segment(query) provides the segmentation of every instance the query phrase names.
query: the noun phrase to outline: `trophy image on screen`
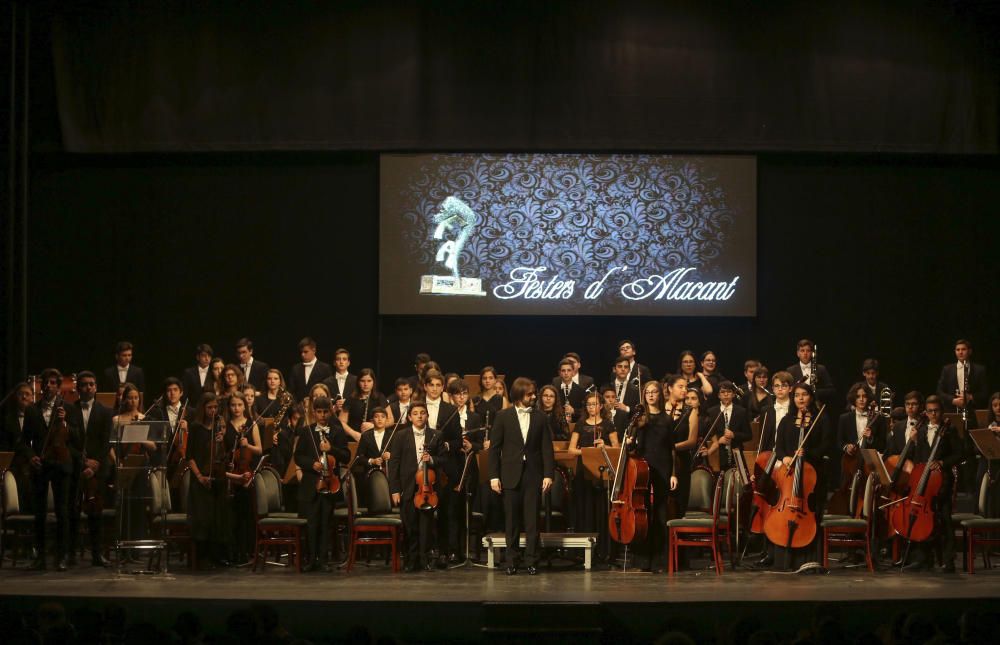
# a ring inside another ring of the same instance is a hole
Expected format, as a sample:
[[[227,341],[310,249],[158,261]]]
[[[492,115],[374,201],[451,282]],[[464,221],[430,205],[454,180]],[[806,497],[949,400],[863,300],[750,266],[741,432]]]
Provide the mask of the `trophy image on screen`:
[[[434,240],[443,240],[439,246],[434,260],[451,270],[452,275],[422,275],[420,285],[420,294],[477,296],[485,296],[480,278],[460,277],[458,263],[463,248],[474,228],[476,217],[472,209],[456,196],[449,196],[443,201],[439,212],[433,217],[436,227],[432,236]],[[444,240],[446,232],[456,236],[451,240]]]

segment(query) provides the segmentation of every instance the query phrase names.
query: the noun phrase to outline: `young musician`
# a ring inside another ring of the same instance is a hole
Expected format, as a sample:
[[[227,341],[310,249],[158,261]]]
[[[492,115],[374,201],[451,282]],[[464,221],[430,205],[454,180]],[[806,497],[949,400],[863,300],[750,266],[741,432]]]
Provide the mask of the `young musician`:
[[[312,413],[312,402],[320,397],[324,397],[334,401],[328,386],[324,383],[320,383],[315,385],[311,388],[307,397],[302,402],[304,406],[306,414],[304,420],[307,425],[311,425],[315,423]],[[340,406],[334,403],[334,417],[339,426],[339,419],[338,415]]]
[[[515,380],[511,389],[511,396],[515,406],[499,412],[490,433],[489,464],[491,489],[498,494],[503,494],[506,526],[506,575],[516,574],[519,537],[523,525],[526,535],[526,547],[524,558],[529,575],[535,575],[539,548],[538,518],[541,496],[553,485],[554,457],[551,437],[542,415],[532,408],[536,385],[529,379],[520,377]]]
[[[388,404],[384,396],[376,390],[376,381],[374,371],[368,368],[361,369],[356,380],[356,387],[342,406],[339,415],[340,422],[351,441],[359,441],[363,433],[373,428],[371,417],[375,408],[380,407],[385,408]]]
[[[769,381],[769,369],[765,366],[761,365],[754,371],[751,388],[748,392],[746,409],[752,419],[762,418],[763,412],[771,406],[771,394],[768,390],[767,386]]]
[[[212,391],[217,397],[221,396],[223,389],[223,379],[222,374],[226,364],[224,360],[220,357],[216,356],[211,359],[209,369],[210,371],[203,389],[204,392]]]
[[[42,371],[41,380],[44,388],[41,400],[26,409],[24,424],[24,441],[30,449],[30,463],[32,467],[32,494],[35,519],[34,527],[37,556],[30,568],[34,570],[46,570],[46,522],[48,489],[51,484],[54,502],[57,570],[63,571],[67,570],[68,522],[70,483],[75,461],[80,461],[79,445],[79,429],[73,417],[67,411],[68,406],[59,395],[62,379],[61,373],[52,367]],[[45,451],[49,434],[56,431],[64,422],[67,427],[65,438],[68,456],[62,460],[55,450]]]
[[[32,405],[34,393],[32,387],[23,381],[15,386],[14,397],[14,405],[8,405],[5,409],[0,430],[0,451],[14,452],[15,456],[10,468],[15,477],[19,490],[30,490],[30,469],[29,462],[32,455],[31,450],[24,440],[24,426],[28,408]],[[29,495],[23,502],[23,512],[31,512],[31,500]]]
[[[690,350],[683,350],[680,354],[678,360],[678,373],[687,379],[688,389],[695,389],[704,401],[714,393],[714,389],[710,382],[704,374],[696,371],[697,362],[694,353]]]
[[[630,368],[627,381],[631,383],[637,378],[640,380],[639,388],[642,383],[653,380],[651,371],[644,365],[637,363],[636,358],[636,344],[630,340],[626,339],[619,341],[617,349],[619,356],[623,356],[629,359],[630,363]]]
[[[990,477],[991,481],[989,498],[988,517],[1000,517],[1000,478],[998,474],[1000,470],[1000,461],[995,460],[991,461],[980,455],[976,482],[980,484],[984,477]],[[990,397],[989,406],[989,413],[985,425],[994,435],[1000,437],[1000,392],[996,392]]]
[[[591,388],[595,383],[593,378],[587,375],[581,374],[581,360],[579,355],[575,352],[568,352],[559,360],[568,359],[573,363],[574,371],[573,381],[582,387],[585,391]],[[552,385],[558,387],[561,380],[559,375],[552,379]]]
[[[602,398],[603,408],[614,429],[618,434],[620,438],[628,424],[630,417],[630,413],[618,408],[623,404],[617,398],[617,394],[614,386],[609,384],[602,387],[600,393]],[[628,406],[630,411],[636,406]],[[543,387],[543,396],[546,390]]]
[[[541,389],[538,399],[537,408],[544,416],[553,440],[560,441],[568,441],[570,436],[569,427],[564,413],[558,405],[558,391],[554,385],[545,385]],[[614,399],[614,393],[612,389],[611,394],[612,402]]]
[[[720,458],[720,468],[722,472],[735,467],[735,451],[742,451],[744,442],[750,441],[752,434],[749,419],[749,414],[746,409],[734,404],[735,396],[735,387],[730,381],[722,381],[719,386],[718,393],[720,404],[716,407],[709,409],[705,418],[712,423],[716,423],[716,429],[712,432],[720,438],[717,443],[710,446],[706,444],[700,452],[707,456],[715,452],[719,452]],[[714,422],[717,417],[719,422]]]
[[[461,444],[461,427],[459,423],[457,408],[443,400],[444,376],[436,369],[426,369],[423,382],[424,400],[427,413],[427,426],[439,432],[446,452],[450,459]],[[440,558],[438,564],[439,568],[446,568],[448,547],[447,541],[450,512],[453,506],[452,497],[453,490],[449,487],[442,487],[438,492],[440,504],[437,510],[437,524]],[[449,476],[455,472],[448,472]]]
[[[269,464],[274,467],[282,477],[283,500],[286,512],[298,512],[298,488],[301,477],[301,471],[294,462],[294,454],[297,444],[298,433],[305,417],[305,410],[303,404],[299,403],[292,406],[288,411],[286,416],[275,430],[272,440],[272,447],[269,453]]]
[[[393,504],[399,506],[405,532],[406,556],[405,570],[410,573],[421,568],[428,571],[433,569],[431,558],[432,534],[434,518],[433,509],[418,509],[414,503],[417,484],[417,475],[422,465],[439,471],[447,460],[447,453],[441,434],[427,426],[427,406],[418,401],[411,404],[409,411],[410,425],[399,429],[393,445],[395,449],[389,460],[389,483]],[[434,484],[439,493],[442,486]]]
[[[264,390],[266,374],[269,368],[268,364],[255,358],[253,342],[247,338],[242,338],[236,342],[236,353],[239,360],[239,367],[244,381],[253,385],[256,391]]]
[[[241,391],[242,386],[246,383],[243,370],[238,366],[234,364],[226,364],[222,371],[221,378],[221,385],[219,395],[220,399],[225,399]],[[220,402],[224,407],[224,411],[227,406],[224,401]]]
[[[78,401],[73,404],[71,410],[76,426],[80,428],[80,459],[74,465],[74,473],[70,481],[70,504],[69,524],[70,546],[69,564],[74,563],[81,511],[86,513],[92,566],[108,566],[108,561],[104,558],[101,537],[102,532],[100,507],[110,474],[109,443],[112,424],[112,411],[96,401],[97,382],[95,375],[87,370],[77,374]],[[89,480],[97,481],[94,495],[102,497],[99,502],[82,504],[81,486],[89,488]]]
[[[614,409],[628,417],[631,413],[632,408],[640,403],[640,392],[636,381],[629,381],[630,363],[629,358],[620,355],[616,360],[613,369],[615,379],[603,387],[609,387],[613,390],[615,398]]]
[[[574,370],[572,361],[568,359],[563,359],[558,366],[560,382],[557,387],[560,395],[559,403],[568,422],[576,421],[583,413],[583,404],[586,393],[583,388],[572,380]]]
[[[880,402],[881,398],[881,394],[884,389],[890,389],[887,384],[879,380],[879,361],[873,358],[867,358],[863,361],[862,368],[862,380],[851,386],[850,392],[855,392],[858,386],[863,386],[867,388],[870,401]],[[853,407],[853,402],[850,402],[848,408]]]
[[[495,368],[491,366],[486,366],[481,369],[479,378],[480,392],[473,401],[475,411],[483,417],[485,426],[490,426],[493,419],[495,419],[498,412],[510,406],[510,402],[503,391],[503,383],[498,379]]]
[[[887,437],[885,450],[883,454],[884,458],[901,454],[911,432],[921,421],[923,417],[923,395],[916,390],[906,393],[904,401],[905,419],[894,422]]]
[[[648,566],[651,571],[662,571],[667,555],[668,495],[678,487],[679,480],[673,468],[674,441],[672,432],[673,420],[665,411],[662,384],[657,381],[651,381],[643,385],[643,396],[645,412],[638,424],[634,446],[639,456],[646,460],[650,469],[651,498],[648,540]]]
[[[116,364],[104,370],[104,380],[102,384],[102,391],[110,392],[115,391],[124,383],[133,383],[141,393],[145,391],[144,374],[142,368],[132,364],[133,352],[133,345],[127,341],[122,341],[117,344],[115,352]]]
[[[754,375],[757,369],[762,367],[762,363],[755,359],[747,359],[744,364],[744,383],[736,387],[737,397],[739,404],[746,408],[750,406],[750,394],[753,390],[755,385],[754,380]]]
[[[167,436],[163,439],[167,442],[162,447],[154,444],[150,456],[154,465],[164,465],[164,459],[170,459],[167,464],[169,469],[168,476],[172,478],[175,467],[185,461],[183,449],[186,434],[188,430],[186,401],[180,380],[174,377],[168,377],[164,382],[162,395],[156,404],[149,409],[146,416],[146,420],[164,421],[168,423]]]
[[[127,496],[126,521],[123,525],[127,533],[124,537],[132,540],[144,538],[148,528],[145,519],[146,499],[150,494],[148,477],[134,476],[128,490],[119,491]],[[128,383],[124,386],[117,415],[112,418],[112,435],[117,442],[124,439],[123,434],[125,426],[134,421],[142,421],[145,417],[140,408],[140,393],[134,385]],[[156,465],[159,453],[157,444],[151,441],[121,443],[117,446],[115,459],[124,465],[128,461],[138,457],[137,467]]]
[[[228,458],[230,468],[226,475],[229,480],[232,494],[232,505],[234,538],[234,562],[241,564],[249,561],[255,534],[253,511],[250,488],[253,472],[262,453],[262,449],[259,426],[248,417],[249,409],[246,399],[242,392],[237,392],[228,398],[228,411],[226,429],[227,442],[233,447]]]
[[[687,509],[691,480],[693,453],[697,446],[701,416],[699,410],[687,404],[699,398],[696,392],[689,398],[687,394],[687,378],[681,375],[669,375],[664,382],[668,395],[665,407],[665,412],[670,423],[671,432],[677,464],[674,474],[678,479],[678,485],[671,488],[671,493],[676,501],[676,507],[680,516],[683,516]]]
[[[213,351],[210,345],[202,343],[196,347],[196,366],[186,368],[182,376],[182,384],[184,392],[187,393],[191,407],[197,405],[202,393],[211,386],[210,379],[211,370],[210,368],[213,356]]]
[[[196,542],[198,555],[209,558],[215,566],[224,567],[229,566],[227,551],[229,542],[232,538],[231,510],[227,493],[226,461],[233,448],[231,441],[235,439],[235,435],[227,434],[219,412],[219,401],[214,393],[209,392],[202,394],[192,419],[189,444],[188,466],[191,470],[192,479],[189,497],[192,539]]]
[[[573,487],[574,531],[585,533],[603,532],[606,528],[606,507],[602,484],[587,477],[582,458],[582,449],[591,447],[600,448],[606,445],[613,447],[619,447],[619,436],[604,412],[600,396],[593,392],[587,394],[585,400],[585,413],[571,434],[568,453],[577,456],[577,464]]]
[[[371,419],[372,426],[371,431],[362,433],[356,453],[356,458],[359,463],[364,465],[366,470],[381,468],[387,469],[391,453],[390,441],[394,440],[394,432],[397,428],[387,426],[388,416],[386,409],[381,406],[373,408]]]
[[[908,439],[915,441],[915,455],[903,465],[904,471],[911,472],[913,464],[926,463],[931,470],[941,471],[943,484],[935,499],[935,510],[936,524],[935,537],[910,549],[910,560],[903,568],[907,570],[920,570],[932,567],[934,547],[941,553],[942,562],[941,571],[947,573],[955,573],[954,558],[955,554],[954,531],[951,520],[952,508],[952,491],[955,484],[952,470],[963,458],[962,448],[956,428],[946,428],[943,422],[944,402],[938,397],[933,395],[926,398],[924,411],[928,422],[909,431]],[[930,463],[932,449],[939,434],[941,442],[934,461]],[[916,487],[917,482],[910,478],[911,487]]]
[[[465,557],[465,512],[466,494],[478,488],[479,472],[476,454],[482,450],[485,437],[485,430],[482,417],[471,408],[468,387],[463,380],[455,380],[447,387],[452,403],[458,411],[458,419],[461,429],[461,441],[449,442],[450,453],[444,470],[448,476],[452,490],[448,500],[447,514],[449,518],[447,536],[449,561],[457,562]],[[465,479],[462,489],[458,488],[464,473]]]
[[[274,418],[282,406],[281,397],[282,390],[286,390],[286,385],[282,373],[276,369],[272,368],[268,370],[265,379],[265,388],[259,397],[255,396],[253,409],[255,414],[263,417]],[[301,400],[302,397],[298,397],[294,400]]]
[[[415,373],[409,377],[407,379],[411,386],[411,389],[415,395],[421,391],[424,372],[427,364],[431,362],[431,358],[429,354],[423,353],[419,353],[415,356],[414,363],[414,367]]]
[[[400,377],[395,380],[394,387],[394,395],[388,409],[388,418],[387,423],[394,424],[397,420],[401,420],[405,424],[408,419],[408,408],[412,401],[413,388],[408,379]]]
[[[985,405],[990,394],[986,369],[983,365],[971,362],[972,352],[971,342],[965,339],[959,339],[953,347],[957,362],[942,367],[937,386],[937,396],[945,406],[944,411],[966,412],[967,429],[978,428],[975,411],[976,407]]]
[[[706,400],[706,406],[711,407],[718,405],[718,398],[717,393],[719,384],[723,381],[729,380],[717,369],[717,359],[716,355],[713,351],[707,350],[701,356],[700,366],[702,373],[712,386],[714,391]]]
[[[310,387],[333,376],[333,368],[328,364],[317,359],[317,343],[310,337],[304,337],[298,344],[301,362],[294,365],[290,372],[289,389],[297,402],[305,397]]]
[[[791,400],[792,387],[795,381],[793,376],[788,372],[782,370],[774,374],[771,380],[771,386],[775,397],[770,407],[761,412],[762,416],[760,451],[772,451],[774,448],[777,428],[782,420],[789,412],[794,411],[794,406]]]
[[[853,457],[861,448],[872,448],[884,453],[886,442],[886,420],[870,408],[872,401],[869,388],[862,384],[847,394],[847,400],[852,409],[839,416],[837,434],[837,444],[842,452]]]
[[[350,460],[347,435],[333,415],[333,405],[328,397],[318,397],[311,402],[315,423],[300,430],[294,456],[295,462],[302,472],[302,478],[299,487],[299,516],[307,519],[308,545],[310,556],[306,571],[332,570],[326,559],[330,541],[331,529],[330,523],[334,505],[334,495],[318,492],[317,486],[324,471],[324,465],[321,461],[321,455],[333,455],[338,465],[346,465]],[[339,476],[335,467],[332,476]]]
[[[803,381],[794,384],[792,398],[796,409],[784,417],[779,424],[775,449],[777,458],[790,476],[794,473],[793,462],[795,458],[805,459],[816,470],[816,484],[813,495],[808,503],[814,514],[817,527],[821,524],[826,500],[826,472],[823,466],[823,458],[831,452],[830,447],[834,440],[834,434],[825,414],[820,416],[812,387]],[[781,570],[794,570],[809,562],[818,562],[817,545],[821,542],[822,531],[817,529],[817,537],[804,548],[788,548],[783,544],[774,544],[774,563]]]
[[[357,376],[348,372],[351,363],[349,350],[342,348],[337,348],[334,354],[334,374],[323,381],[331,393],[332,400],[336,403],[337,407],[336,413],[339,413],[345,400],[357,387]]]
[[[812,374],[812,364],[815,354],[815,344],[810,339],[800,339],[797,344],[798,363],[785,369],[790,373],[797,382],[809,382],[815,390],[816,396],[820,403],[835,406],[836,391],[832,380],[825,366],[821,364],[815,364],[816,374]]]

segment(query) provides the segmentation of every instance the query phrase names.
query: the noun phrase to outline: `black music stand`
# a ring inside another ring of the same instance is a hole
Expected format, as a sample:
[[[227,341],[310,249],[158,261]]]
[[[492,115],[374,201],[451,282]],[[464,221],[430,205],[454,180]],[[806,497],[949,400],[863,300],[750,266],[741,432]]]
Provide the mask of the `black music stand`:
[[[170,426],[168,421],[141,420],[122,423],[109,442],[116,454],[116,479],[118,483],[118,539],[115,544],[116,573],[122,574],[122,552],[135,550],[146,551],[151,553],[159,552],[160,574],[166,575],[168,571],[167,544],[166,539],[138,539],[131,535],[127,519],[130,515],[130,502],[136,499],[155,499],[153,493],[136,497],[129,493],[136,478],[142,472],[151,480],[153,471],[163,471],[159,481],[160,491],[159,511],[161,516],[161,525],[165,531],[167,510],[166,500],[169,493],[165,464],[165,448],[170,442]],[[130,447],[137,443],[154,443],[157,452],[149,459],[143,454],[126,454]],[[149,569],[137,571],[133,573],[152,573]],[[151,486],[158,484],[150,481]]]

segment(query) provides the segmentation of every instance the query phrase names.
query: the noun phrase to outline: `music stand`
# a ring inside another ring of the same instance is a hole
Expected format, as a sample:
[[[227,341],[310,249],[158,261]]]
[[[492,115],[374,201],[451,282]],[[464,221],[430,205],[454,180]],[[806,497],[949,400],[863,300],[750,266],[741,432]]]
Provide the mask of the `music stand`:
[[[868,468],[868,472],[875,472],[879,479],[881,485],[886,489],[891,483],[891,476],[886,467],[881,455],[877,449],[866,448],[861,450],[861,455],[865,464]]]
[[[987,460],[1000,460],[1000,440],[994,432],[988,428],[981,428],[979,429],[970,429],[969,433],[973,441],[980,452]]]
[[[608,465],[600,448],[593,447],[581,448],[581,455],[586,477],[591,480],[603,482],[606,486],[608,482],[612,480],[614,475]],[[620,453],[621,448],[605,446],[605,450],[612,465],[617,463]]]
[[[134,500],[153,499],[152,495],[135,497],[130,492],[135,479],[143,471],[149,481],[154,470],[162,470],[159,510],[161,517],[161,527],[165,532],[167,509],[166,500],[169,492],[165,466],[156,464],[165,460],[164,449],[170,442],[170,421],[142,420],[122,423],[114,436],[110,438],[109,444],[116,454],[116,479],[119,483],[118,506],[117,510],[119,525],[118,539],[115,544],[116,573],[122,574],[122,551],[140,550],[160,553],[160,573],[166,575],[168,571],[167,544],[166,539],[133,539],[126,519],[130,514],[130,502]],[[144,454],[125,454],[135,443],[153,443],[158,451],[148,460]],[[144,570],[135,573],[148,573]]]

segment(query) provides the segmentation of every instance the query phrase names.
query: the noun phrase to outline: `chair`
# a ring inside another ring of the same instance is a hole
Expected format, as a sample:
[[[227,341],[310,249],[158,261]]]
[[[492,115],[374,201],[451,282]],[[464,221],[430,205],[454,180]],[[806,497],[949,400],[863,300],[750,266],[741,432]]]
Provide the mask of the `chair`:
[[[302,535],[308,520],[282,510],[280,499],[280,482],[277,477],[267,474],[268,468],[261,468],[254,477],[252,503],[255,520],[255,545],[252,560],[252,570],[256,572],[258,563],[266,563],[266,554],[269,547],[288,546],[292,551],[297,572],[301,573]],[[277,487],[272,482],[277,482]]]
[[[978,510],[981,516],[961,521],[966,554],[966,567],[969,574],[975,574],[975,546],[986,547],[1000,546],[1000,518],[989,517],[990,513],[992,488],[989,475],[983,477],[980,487],[978,499]],[[985,568],[992,568],[992,565],[989,548],[984,548],[982,554]]]
[[[7,547],[8,539],[12,539],[12,565],[16,567],[18,550],[22,542],[34,534],[34,514],[22,512],[18,484],[13,472],[7,470],[4,474],[2,492],[2,523],[0,527],[2,534],[2,543],[0,543],[0,566],[2,566],[3,558]],[[50,488],[50,507],[54,506]]]
[[[874,572],[871,544],[873,534],[874,502],[876,497],[877,475],[873,473],[868,475],[864,488],[864,495],[860,518],[838,516],[825,518],[821,523],[823,544],[822,563],[824,568],[828,567],[829,561],[829,550],[831,546],[851,548],[864,547],[866,564],[869,571]]]
[[[185,472],[181,480],[180,492],[183,502],[175,512],[169,487],[164,486],[165,470],[153,470],[150,476],[151,499],[149,508],[150,522],[154,534],[158,534],[167,544],[167,557],[169,558],[169,544],[187,545],[188,567],[194,568],[196,560],[196,545],[191,533],[191,522],[188,516],[186,499],[190,488],[191,471]]]
[[[732,471],[727,471],[727,476],[716,478],[709,472],[702,470],[695,470],[692,474],[692,483],[689,498],[689,511],[684,517],[667,521],[669,549],[668,572],[671,576],[678,567],[679,547],[694,547],[711,549],[717,575],[721,575],[723,567],[720,545],[728,543],[728,516],[720,516],[723,488]],[[715,479],[713,492],[706,499],[705,483]],[[705,515],[701,509],[706,507],[710,509],[710,515]],[[700,471],[706,474],[696,477]]]
[[[692,471],[687,509],[684,516],[690,518],[697,517],[711,517],[713,497],[717,476],[706,468],[697,468]]]
[[[299,517],[297,513],[286,511],[283,496],[283,490],[279,473],[271,467],[263,467],[258,471],[268,489],[269,494],[277,496],[277,503],[276,508],[272,503],[272,507],[280,510],[272,510],[268,513],[268,517],[277,518],[295,518]]]
[[[367,478],[369,489],[368,508],[366,512],[358,515],[352,512],[357,500],[355,489],[356,483],[353,476],[348,476],[344,484],[350,488],[349,494],[345,495],[348,501],[348,523],[350,538],[350,547],[346,570],[350,572],[356,559],[357,546],[387,545],[391,547],[391,559],[394,572],[398,572],[400,568],[399,538],[402,526],[401,518],[393,510],[387,478],[379,476]]]
[[[569,503],[568,476],[565,470],[557,466],[554,471],[554,478],[552,486],[547,494],[542,498],[543,506],[539,513],[539,520],[544,532],[553,532],[546,524],[547,515],[545,502],[548,501],[548,507],[552,526],[561,525],[563,532],[567,528],[567,508]]]

